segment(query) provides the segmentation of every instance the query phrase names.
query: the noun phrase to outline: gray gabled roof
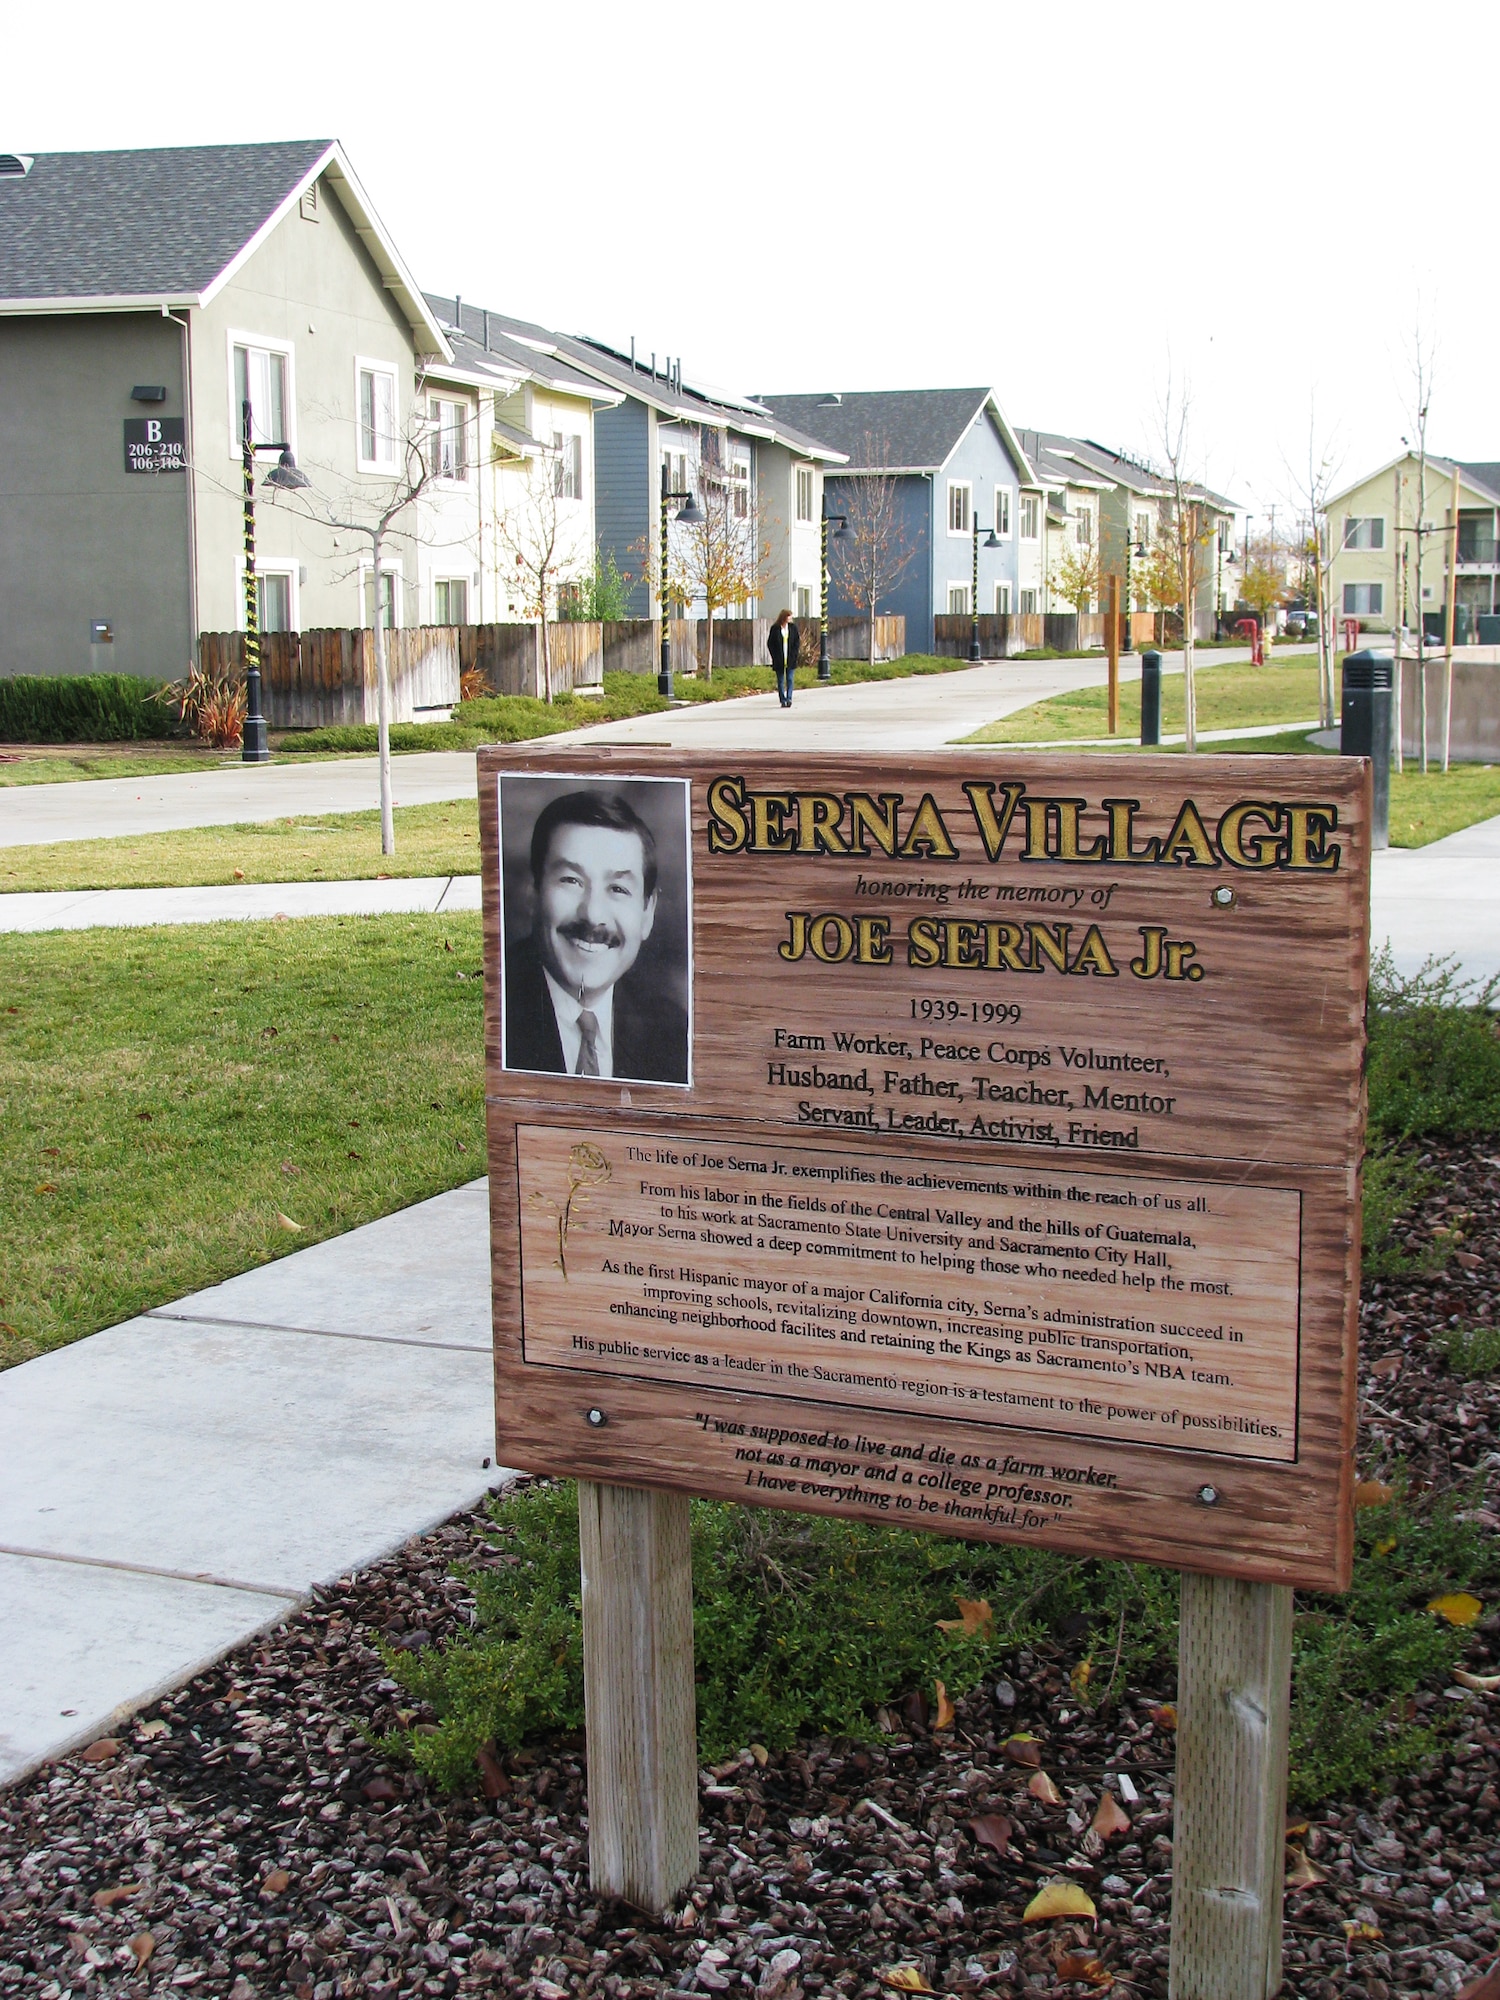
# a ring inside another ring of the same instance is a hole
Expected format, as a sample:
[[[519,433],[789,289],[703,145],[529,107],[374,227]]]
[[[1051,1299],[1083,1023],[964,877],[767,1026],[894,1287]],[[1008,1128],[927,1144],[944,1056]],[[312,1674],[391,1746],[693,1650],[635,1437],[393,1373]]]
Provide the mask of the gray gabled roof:
[[[757,399],[784,421],[816,434],[848,455],[851,471],[881,469],[908,472],[933,472],[943,466],[992,396],[987,387],[952,389],[762,395]]]
[[[453,345],[456,362],[479,372],[499,372],[530,379],[548,388],[609,406],[618,404],[624,397],[563,362],[547,350],[513,337],[505,330],[507,323],[500,314],[443,295],[423,294]]]
[[[0,313],[85,312],[148,307],[202,307],[228,282],[315,179],[334,195],[411,328],[418,351],[447,356],[447,344],[392,240],[382,226],[337,141],[302,141],[34,155],[27,173],[0,175]]]
[[[202,294],[330,147],[326,140],[38,155],[25,176],[0,176],[0,299],[149,298]]]
[[[1460,468],[1472,485],[1485,489],[1500,505],[1500,462],[1479,462],[1461,461]]]

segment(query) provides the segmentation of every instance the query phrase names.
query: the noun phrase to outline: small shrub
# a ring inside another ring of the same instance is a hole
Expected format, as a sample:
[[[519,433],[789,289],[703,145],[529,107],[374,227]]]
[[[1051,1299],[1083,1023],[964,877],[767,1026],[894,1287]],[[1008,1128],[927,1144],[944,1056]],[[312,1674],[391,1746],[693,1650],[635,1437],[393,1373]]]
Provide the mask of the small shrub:
[[[166,690],[175,701],[180,719],[201,741],[214,747],[234,748],[242,745],[244,724],[248,709],[247,693],[243,682],[223,674],[211,674],[195,663],[190,669],[185,681]]]
[[[1397,1227],[1438,1184],[1438,1176],[1410,1154],[1387,1146],[1373,1148],[1365,1158],[1363,1173],[1362,1267],[1365,1277],[1418,1276],[1435,1272],[1446,1262],[1447,1247],[1436,1238],[1414,1245]]]
[[[483,730],[454,723],[390,724],[388,739],[394,751],[469,750],[495,738]],[[378,729],[376,724],[342,724],[288,732],[280,739],[279,748],[283,753],[338,752],[375,752],[378,747]]]
[[[469,668],[462,671],[460,678],[460,703],[489,697],[493,692],[488,680],[482,671],[477,668]]]
[[[1385,952],[1372,964],[1368,1024],[1369,1125],[1374,1137],[1396,1139],[1413,1136],[1472,1137],[1500,1129],[1500,1039],[1493,1010],[1497,984],[1461,980],[1452,959],[1429,960],[1414,977],[1402,978]]]
[[[1436,1335],[1435,1343],[1445,1355],[1450,1372],[1461,1379],[1477,1379],[1491,1375],[1500,1365],[1500,1327],[1476,1325],[1471,1327],[1447,1328]]]
[[[132,675],[104,675],[0,678],[0,740],[17,743],[126,741],[170,737],[178,732],[170,691]]]

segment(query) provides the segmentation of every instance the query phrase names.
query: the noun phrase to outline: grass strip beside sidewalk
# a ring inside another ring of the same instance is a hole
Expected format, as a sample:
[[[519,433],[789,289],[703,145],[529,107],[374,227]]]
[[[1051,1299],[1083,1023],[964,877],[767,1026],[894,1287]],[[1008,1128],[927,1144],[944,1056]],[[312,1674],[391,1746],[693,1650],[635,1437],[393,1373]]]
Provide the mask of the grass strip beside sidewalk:
[[[1317,662],[1313,654],[1274,659],[1262,668],[1243,663],[1219,664],[1211,658],[1196,663],[1197,719],[1199,731],[1300,722],[1319,713]],[[1066,691],[994,722],[964,740],[973,743],[1019,744],[1105,737],[1108,731],[1108,688],[1098,685]],[[1184,678],[1181,673],[1163,674],[1161,728],[1165,735],[1184,730]],[[1140,681],[1121,681],[1119,693],[1119,724],[1122,737],[1140,737]]]
[[[132,887],[195,886],[424,877],[478,873],[477,801],[472,797],[395,809],[396,854],[381,855],[379,811],[302,816],[280,820],[0,848],[0,897],[7,893]]]
[[[319,920],[7,937],[0,944],[0,1111],[8,1137],[0,1169],[0,1366],[7,1366],[468,1181],[485,1172],[480,918],[458,915]]]

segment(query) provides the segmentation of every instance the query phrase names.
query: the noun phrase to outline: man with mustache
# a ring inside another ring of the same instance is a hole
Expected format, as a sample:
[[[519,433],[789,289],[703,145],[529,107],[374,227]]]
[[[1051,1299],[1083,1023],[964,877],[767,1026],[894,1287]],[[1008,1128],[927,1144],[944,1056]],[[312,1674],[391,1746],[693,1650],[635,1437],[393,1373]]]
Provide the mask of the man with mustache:
[[[537,815],[529,848],[535,911],[531,936],[507,950],[503,997],[506,1068],[681,1085],[688,1083],[688,1043],[686,1013],[636,964],[657,915],[657,848],[651,828],[619,793],[575,792],[554,799]]]

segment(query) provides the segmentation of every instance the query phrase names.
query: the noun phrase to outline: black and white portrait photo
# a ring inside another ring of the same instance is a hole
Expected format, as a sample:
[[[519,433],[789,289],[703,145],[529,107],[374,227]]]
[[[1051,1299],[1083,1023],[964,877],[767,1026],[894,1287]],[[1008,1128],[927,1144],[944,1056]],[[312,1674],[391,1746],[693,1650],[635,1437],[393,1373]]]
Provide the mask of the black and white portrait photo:
[[[503,775],[498,776],[503,965],[500,991],[504,1069],[680,1086],[689,1085],[692,954],[688,781],[680,779]]]

